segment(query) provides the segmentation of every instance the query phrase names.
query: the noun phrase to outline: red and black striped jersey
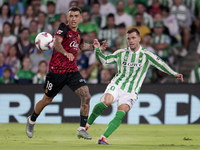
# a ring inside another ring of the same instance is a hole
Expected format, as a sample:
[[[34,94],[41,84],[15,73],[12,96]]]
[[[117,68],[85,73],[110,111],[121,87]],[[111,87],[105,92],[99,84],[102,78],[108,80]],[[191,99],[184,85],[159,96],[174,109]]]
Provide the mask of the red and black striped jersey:
[[[54,73],[65,74],[72,73],[78,71],[77,60],[77,52],[80,46],[80,45],[84,43],[83,39],[82,39],[80,34],[81,34],[79,29],[76,30],[78,31],[73,31],[69,26],[63,23],[61,23],[58,28],[54,36],[58,36],[62,38],[63,38],[62,45],[66,52],[71,53],[74,55],[74,59],[75,60],[71,61],[65,56],[59,52],[55,49],[54,48],[53,52],[49,65],[49,71]]]

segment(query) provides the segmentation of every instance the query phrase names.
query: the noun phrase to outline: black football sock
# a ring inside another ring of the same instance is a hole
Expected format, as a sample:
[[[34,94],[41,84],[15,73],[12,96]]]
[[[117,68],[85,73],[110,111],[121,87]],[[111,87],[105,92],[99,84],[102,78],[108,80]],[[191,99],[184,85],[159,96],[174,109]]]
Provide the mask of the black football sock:
[[[81,118],[80,126],[82,127],[86,127],[85,126],[87,122],[88,116],[82,116],[83,115],[80,116]]]
[[[34,112],[36,111],[34,111],[31,116],[31,119],[30,120],[34,122],[35,122],[37,118],[39,115]]]

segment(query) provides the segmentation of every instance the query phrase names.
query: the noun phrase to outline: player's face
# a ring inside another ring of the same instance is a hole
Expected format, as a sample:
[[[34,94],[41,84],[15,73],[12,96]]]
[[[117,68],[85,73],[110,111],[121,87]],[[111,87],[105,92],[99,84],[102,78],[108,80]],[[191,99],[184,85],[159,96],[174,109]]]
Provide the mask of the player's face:
[[[69,26],[72,28],[77,28],[82,19],[81,15],[79,11],[70,11],[68,14],[67,18]]]
[[[135,50],[135,49],[139,48],[139,44],[141,40],[141,38],[135,33],[137,32],[133,32],[129,34],[127,34],[127,38],[128,44],[131,50]]]

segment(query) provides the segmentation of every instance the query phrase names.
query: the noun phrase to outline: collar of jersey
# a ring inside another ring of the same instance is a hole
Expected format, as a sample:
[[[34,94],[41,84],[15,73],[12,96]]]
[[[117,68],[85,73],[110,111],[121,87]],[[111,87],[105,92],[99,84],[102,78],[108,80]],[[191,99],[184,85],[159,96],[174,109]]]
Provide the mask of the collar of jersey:
[[[135,53],[135,54],[138,54],[141,50],[142,48],[140,44],[140,47],[138,51],[136,52]],[[133,53],[134,53],[134,52],[129,48],[131,47],[128,47],[128,50]]]
[[[72,30],[69,26],[68,24],[65,25],[73,32],[77,33],[78,32],[78,28],[77,27],[77,31]]]

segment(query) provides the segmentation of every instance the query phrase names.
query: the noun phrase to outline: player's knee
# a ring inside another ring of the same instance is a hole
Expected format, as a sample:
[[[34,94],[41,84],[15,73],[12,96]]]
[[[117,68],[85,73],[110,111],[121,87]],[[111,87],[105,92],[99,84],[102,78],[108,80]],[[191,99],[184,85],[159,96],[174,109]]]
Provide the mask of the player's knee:
[[[106,106],[110,106],[112,103],[112,101],[106,99],[105,98],[103,102]]]
[[[44,98],[44,101],[45,105],[48,105],[52,102],[53,98]]]
[[[86,96],[85,94],[83,98],[82,96],[82,103],[86,103],[84,104],[89,105],[90,99],[91,99],[91,95],[90,94],[86,94]]]

